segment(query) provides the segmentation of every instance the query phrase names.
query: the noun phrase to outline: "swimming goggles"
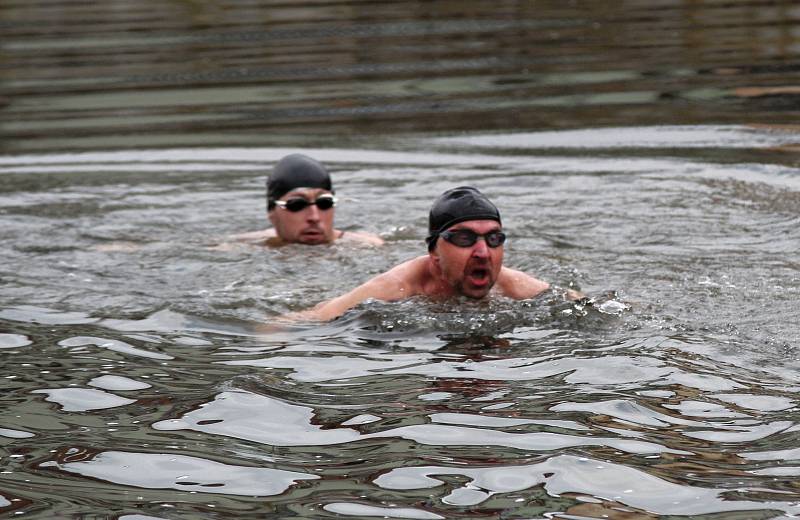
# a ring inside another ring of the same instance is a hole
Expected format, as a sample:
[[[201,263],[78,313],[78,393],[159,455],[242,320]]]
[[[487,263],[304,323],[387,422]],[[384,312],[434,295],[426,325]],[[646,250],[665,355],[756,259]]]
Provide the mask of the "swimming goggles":
[[[473,246],[479,238],[483,238],[489,248],[494,248],[501,246],[506,241],[506,235],[501,231],[491,231],[485,234],[480,234],[468,229],[442,231],[439,236],[455,246],[464,248]]]
[[[275,204],[280,207],[291,212],[299,212],[307,208],[308,206],[315,205],[321,210],[328,210],[335,206],[336,202],[336,198],[330,195],[322,195],[312,202],[304,198],[294,198],[284,201],[276,200]]]

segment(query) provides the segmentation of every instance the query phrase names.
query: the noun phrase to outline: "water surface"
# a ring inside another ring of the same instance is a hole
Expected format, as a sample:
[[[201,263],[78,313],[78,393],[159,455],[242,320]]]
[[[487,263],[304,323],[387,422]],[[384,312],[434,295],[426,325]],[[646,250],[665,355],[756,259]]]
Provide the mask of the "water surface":
[[[31,518],[615,518],[790,518],[800,513],[798,424],[800,184],[797,128],[798,8],[789,2],[558,2],[324,2],[309,4],[166,2],[10,2],[0,7],[0,373],[4,382],[0,421],[0,513]],[[532,301],[366,302],[330,324],[300,324],[263,334],[258,327],[289,311],[307,308],[424,251],[427,212],[435,195],[461,183],[478,186],[499,206],[507,233],[506,264],[550,281],[556,290]],[[381,234],[385,247],[294,245],[276,249],[226,243],[228,235],[265,227],[264,175],[277,159],[300,150],[329,164],[340,199],[336,226]],[[590,307],[565,301],[560,293],[573,286],[594,297]]]

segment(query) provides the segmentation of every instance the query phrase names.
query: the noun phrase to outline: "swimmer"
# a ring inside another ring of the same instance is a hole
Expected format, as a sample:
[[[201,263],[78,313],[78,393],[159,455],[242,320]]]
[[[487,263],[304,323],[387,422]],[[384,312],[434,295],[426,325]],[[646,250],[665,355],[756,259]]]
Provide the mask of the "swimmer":
[[[312,245],[327,244],[340,240],[356,242],[371,245],[383,245],[383,239],[367,232],[345,231],[334,228],[334,213],[337,202],[330,177],[324,166],[310,157],[300,154],[292,154],[283,158],[277,163],[267,181],[267,216],[273,227],[265,230],[235,235],[231,239],[249,243],[276,246],[292,243],[299,243]]]
[[[318,305],[310,310],[294,314],[291,318],[326,321],[338,317],[351,308],[368,299],[395,301],[417,296],[425,296],[436,299],[464,296],[474,299],[481,299],[490,295],[498,295],[516,299],[530,299],[542,294],[550,285],[525,273],[503,266],[505,234],[503,230],[499,211],[487,197],[474,187],[464,186],[445,191],[434,203],[429,214],[429,234],[426,238],[428,253],[400,264],[343,295]],[[583,296],[575,293],[570,298]]]

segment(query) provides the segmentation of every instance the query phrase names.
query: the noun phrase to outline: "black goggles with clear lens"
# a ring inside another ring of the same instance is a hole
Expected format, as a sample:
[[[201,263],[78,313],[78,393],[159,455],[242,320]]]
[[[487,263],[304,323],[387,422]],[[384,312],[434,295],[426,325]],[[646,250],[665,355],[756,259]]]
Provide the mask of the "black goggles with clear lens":
[[[285,201],[276,200],[275,204],[280,207],[291,212],[298,212],[303,210],[312,205],[316,205],[321,210],[328,210],[334,207],[336,203],[336,198],[329,195],[323,195],[312,201],[300,197],[296,198],[292,198]]]
[[[468,229],[442,231],[439,236],[450,243],[458,247],[470,247],[474,245],[480,237],[484,239],[488,247],[493,248],[501,246],[506,241],[506,235],[501,231],[491,231],[485,234],[480,234]]]

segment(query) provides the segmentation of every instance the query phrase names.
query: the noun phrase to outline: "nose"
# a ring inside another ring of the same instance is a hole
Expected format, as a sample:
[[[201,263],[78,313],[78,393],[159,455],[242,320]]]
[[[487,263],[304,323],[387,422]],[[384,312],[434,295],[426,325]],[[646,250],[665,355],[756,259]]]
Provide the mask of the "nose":
[[[310,222],[316,222],[320,220],[320,212],[319,208],[315,205],[311,205],[306,208],[306,220]]]
[[[478,258],[487,258],[490,254],[488,246],[484,238],[479,238],[472,248],[472,252],[471,256]]]

